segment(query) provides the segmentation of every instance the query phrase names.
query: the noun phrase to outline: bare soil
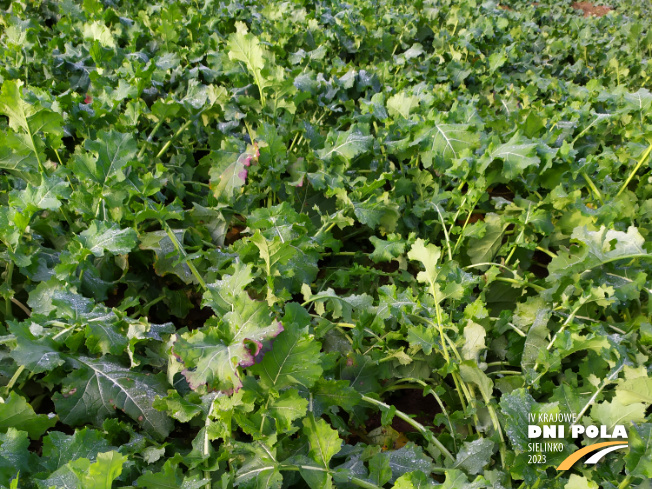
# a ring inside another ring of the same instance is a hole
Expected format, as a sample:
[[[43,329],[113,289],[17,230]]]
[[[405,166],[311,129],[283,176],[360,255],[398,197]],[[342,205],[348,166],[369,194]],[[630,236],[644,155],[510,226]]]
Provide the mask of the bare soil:
[[[574,9],[583,11],[584,17],[594,16],[601,17],[605,15],[613,9],[606,6],[598,6],[593,4],[589,2],[576,2],[571,5]]]

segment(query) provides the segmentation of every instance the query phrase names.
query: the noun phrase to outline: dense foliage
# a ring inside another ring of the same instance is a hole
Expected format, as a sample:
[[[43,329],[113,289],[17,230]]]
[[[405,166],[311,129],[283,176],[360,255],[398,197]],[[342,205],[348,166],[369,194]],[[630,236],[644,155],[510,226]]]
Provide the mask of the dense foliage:
[[[0,486],[18,488],[378,488],[647,488],[652,474],[651,293],[652,174],[650,170],[652,95],[646,88],[652,79],[650,13],[646,0],[614,2],[607,16],[586,16],[565,0],[498,3],[478,0],[368,1],[230,1],[2,0],[0,48],[0,310],[4,320],[0,329]],[[574,413],[584,424],[627,425],[630,447],[597,463],[557,472],[556,466],[579,447],[597,441],[587,438],[558,440],[563,448],[532,464],[527,439],[528,414]]]

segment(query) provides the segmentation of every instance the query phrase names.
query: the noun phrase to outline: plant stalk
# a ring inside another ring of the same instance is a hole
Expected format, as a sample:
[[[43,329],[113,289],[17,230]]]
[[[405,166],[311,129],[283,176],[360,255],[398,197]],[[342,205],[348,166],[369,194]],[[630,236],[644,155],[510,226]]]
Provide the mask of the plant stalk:
[[[434,435],[434,434],[421,424],[416,421],[402,411],[396,410],[395,412],[398,417],[412,426],[420,432],[425,438],[439,449],[443,453],[445,457],[452,461],[456,460],[446,448]],[[383,408],[384,409],[390,409],[391,406],[375,399],[362,395],[362,400],[366,402]]]
[[[621,187],[616,196],[617,197],[624,191],[630,182],[638,171],[649,155],[652,150],[652,144],[651,142],[640,159],[635,167]]]

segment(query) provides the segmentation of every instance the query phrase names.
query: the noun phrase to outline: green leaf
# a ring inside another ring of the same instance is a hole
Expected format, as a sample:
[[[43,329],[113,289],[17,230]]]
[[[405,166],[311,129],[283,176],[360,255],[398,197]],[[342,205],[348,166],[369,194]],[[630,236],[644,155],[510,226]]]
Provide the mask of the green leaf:
[[[167,460],[163,466],[161,471],[154,473],[148,471],[139,477],[136,482],[137,486],[147,489],[183,489],[183,477],[181,469],[174,463],[170,460]]]
[[[598,484],[582,476],[578,476],[577,474],[571,474],[567,483],[565,484],[564,489],[599,489]]]
[[[559,282],[560,278],[574,273],[578,273],[597,268],[611,262],[634,257],[647,256],[647,252],[643,249],[644,240],[637,228],[630,226],[626,232],[607,229],[604,225],[597,231],[591,231],[584,226],[574,228],[571,238],[582,244],[581,250],[570,253],[562,249],[548,266],[550,274],[546,281],[555,283]]]
[[[41,183],[39,186],[33,186],[28,183],[26,188],[17,194],[17,198],[13,205],[19,205],[24,211],[33,212],[43,209],[48,210],[56,210],[60,208],[62,204],[61,199],[67,199],[71,193],[68,183],[55,175],[49,176],[42,176]]]
[[[242,385],[238,369],[239,365],[246,366],[252,365],[255,357],[244,342],[245,337],[240,338],[240,342],[230,346],[224,342],[217,329],[212,328],[204,331],[196,331],[192,333],[185,333],[175,342],[174,352],[187,367],[183,372],[191,388],[195,390],[206,383],[213,388],[227,391],[232,390],[238,391]]]
[[[111,48],[115,48],[115,42],[109,28],[100,21],[95,21],[95,22],[84,24],[83,31],[83,37],[88,40],[94,40],[99,42],[103,46]]]
[[[265,59],[269,57],[269,53],[261,47],[257,38],[248,32],[247,25],[240,21],[235,22],[236,32],[229,36],[228,45],[229,50],[228,57],[232,59],[244,62],[249,72],[253,75],[257,85],[261,92],[261,98],[264,98],[263,90],[269,85],[262,72],[265,66]]]
[[[337,154],[348,162],[352,160],[369,149],[372,143],[373,138],[370,136],[366,136],[356,129],[353,128],[345,132],[339,131],[329,134],[325,148],[317,152],[319,157],[323,160],[328,162]]]
[[[244,443],[236,445],[239,451],[245,455],[244,462],[236,473],[234,482],[234,486],[246,489],[280,489],[283,479],[278,468],[279,464],[276,459],[275,450],[259,440],[252,443],[244,444]]]
[[[40,170],[39,166],[45,162],[45,155],[43,151],[43,142],[39,133],[51,134],[57,136],[61,136],[63,121],[61,115],[36,103],[31,103],[23,99],[21,92],[22,81],[8,79],[3,82],[0,97],[0,113],[9,117],[9,126],[15,133],[0,134],[0,169],[11,170],[37,186],[41,180],[36,175]]]
[[[487,402],[492,398],[494,384],[492,380],[471,361],[466,361],[460,365],[460,374],[463,380],[474,384],[479,387],[484,400]]]
[[[486,331],[482,326],[470,320],[469,320],[464,330],[464,344],[462,348],[462,355],[463,359],[468,360],[478,361],[480,352],[484,350],[486,347],[485,343]]]
[[[399,257],[405,252],[406,242],[401,239],[400,235],[396,234],[388,234],[388,240],[384,240],[371,235],[369,239],[374,246],[374,251],[369,256],[375,263],[384,262],[388,262]]]
[[[91,353],[111,354],[118,355],[124,352],[129,344],[129,340],[125,334],[112,319],[118,319],[110,316],[101,316],[97,318],[89,319],[85,329],[86,337],[86,345]]]
[[[427,125],[425,129],[416,136],[414,143],[420,143],[424,140],[428,145],[422,147],[422,155],[424,167],[429,168],[438,160],[445,162],[450,162],[451,160],[459,157],[462,151],[476,147],[479,141],[479,134],[475,133],[470,130],[472,126],[468,124],[450,124],[433,122],[432,126]]]
[[[80,483],[79,478],[68,463],[50,474],[46,479],[36,480],[39,489],[49,489],[53,488],[60,489],[58,488],[67,489],[80,489]],[[87,460],[85,465],[91,465]]]
[[[17,472],[25,476],[34,470],[37,462],[36,456],[29,451],[30,441],[28,438],[28,433],[24,431],[20,431],[14,428],[10,428],[4,433],[0,433],[0,478],[5,474],[9,476],[4,482],[8,482],[9,478],[17,477]],[[3,468],[4,462],[8,462],[7,466]]]
[[[310,489],[333,489],[333,480],[331,473],[325,469],[321,467],[308,457],[302,457],[298,459],[299,471],[305,482]]]
[[[237,262],[234,266],[234,271],[232,275],[226,274],[222,276],[222,279],[208,285],[208,289],[204,294],[203,298],[204,300],[203,305],[208,305],[212,308],[219,314],[225,314],[231,311],[239,296],[244,292],[246,288],[254,279],[251,266],[242,264],[241,262]]]
[[[113,449],[109,442],[104,438],[102,433],[96,430],[91,429],[85,428],[75,431],[74,435],[69,435],[56,431],[49,432],[43,439],[42,462],[49,472],[53,472],[70,462],[80,458],[88,459],[91,463],[95,461],[99,453],[107,452]]]
[[[648,253],[642,248],[645,241],[637,229],[631,225],[626,232],[627,233],[606,228],[602,226],[599,231],[591,231],[584,227],[579,227],[574,229],[571,238],[576,240],[584,244],[589,256],[589,264],[604,263],[622,257],[627,257],[631,255],[643,255]]]
[[[420,271],[417,275],[417,281],[429,284],[431,293],[438,302],[442,299],[438,297],[439,287],[436,283],[439,274],[439,270],[437,264],[441,255],[441,249],[433,244],[425,245],[425,241],[421,238],[417,239],[408,253],[408,259],[419,261],[423,264],[425,271]]]
[[[520,451],[525,451],[530,440],[528,437],[528,414],[534,414],[535,399],[524,389],[516,389],[512,393],[502,396],[499,402],[502,412],[506,417],[504,428],[513,446]]]
[[[392,470],[392,477],[389,482],[395,482],[400,476],[413,471],[419,470],[430,475],[433,463],[431,459],[425,455],[420,447],[409,441],[404,447],[397,450],[391,450],[387,452],[389,459],[389,464]]]
[[[27,432],[32,439],[38,439],[46,431],[57,423],[57,417],[53,415],[36,414],[30,404],[22,397],[13,391],[4,402],[0,402],[0,432],[7,432],[8,428],[13,428]]]
[[[179,421],[185,423],[189,421],[202,412],[201,403],[199,397],[196,393],[190,394],[186,397],[182,397],[176,390],[169,390],[167,397],[160,399],[157,398],[153,403],[153,407],[161,411],[167,412],[170,416]],[[194,399],[189,397],[190,395],[194,396]]]
[[[29,103],[22,98],[21,93],[22,81],[18,80],[5,80],[2,86],[2,90],[0,96],[0,112],[8,117],[10,127],[15,131],[21,130],[30,135],[32,138],[40,132],[58,134],[62,134],[62,119],[60,115],[47,109]],[[32,146],[30,149],[35,152],[36,148]]]
[[[249,299],[245,292],[234,304],[234,309],[223,316],[222,328],[208,327],[181,335],[174,344],[173,351],[186,366],[183,373],[192,389],[197,389],[206,383],[210,388],[226,391],[238,391],[242,386],[238,366],[250,366],[254,364],[254,357],[260,350],[263,340],[274,337],[282,331],[282,325],[271,318],[271,311],[266,304]]]
[[[504,223],[500,216],[494,213],[488,213],[485,217],[484,224],[486,225],[484,235],[480,238],[470,238],[467,253],[473,264],[492,262],[494,257],[500,248],[502,242],[503,234],[508,225],[507,223]]]
[[[617,397],[610,401],[604,401],[593,406],[591,410],[591,417],[602,425],[606,426],[608,431],[612,431],[617,424],[623,425],[631,423],[642,423],[646,421],[646,405],[642,403],[632,403],[626,406],[621,403],[619,398]]]
[[[97,221],[93,221],[87,229],[81,233],[79,238],[82,245],[90,251],[94,256],[101,257],[107,251],[114,254],[127,254],[137,245],[137,235],[135,230],[130,228],[122,229],[116,224]]]
[[[282,393],[280,397],[270,402],[264,414],[275,421],[275,429],[278,434],[292,432],[296,431],[299,428],[293,428],[293,421],[304,417],[307,411],[308,404],[308,400],[300,397],[296,389],[288,389]]]
[[[0,169],[9,171],[37,186],[40,184],[40,177],[38,174],[38,169],[39,156],[30,149],[34,146],[27,135],[21,134],[5,133],[7,134],[0,133]]]
[[[256,161],[256,153],[252,150],[241,154],[235,160],[227,163],[228,160],[222,160],[222,164],[213,167],[209,170],[211,187],[213,191],[213,194],[218,201],[228,204],[232,204],[232,201],[237,190],[244,186],[247,180],[250,165]]]
[[[156,256],[154,267],[156,273],[161,276],[169,274],[174,274],[187,284],[198,282],[185,262],[177,263],[179,255],[172,241],[165,230],[160,230],[147,233],[141,236],[140,249],[155,251]],[[173,230],[173,232],[179,242],[183,244],[183,237],[185,233],[186,229]]]
[[[132,135],[118,132],[114,130],[106,131],[97,132],[97,139],[93,140],[87,139],[84,146],[93,156],[81,158],[79,154],[75,159],[74,168],[80,175],[90,179],[103,186],[107,185],[110,181],[121,182],[127,177],[123,170],[135,157],[137,150],[137,145]]]
[[[71,468],[76,474],[83,489],[112,489],[113,482],[122,472],[124,464],[129,458],[116,451],[111,451],[98,454],[95,462],[91,463],[86,459],[78,459],[71,464]]]
[[[158,439],[163,439],[172,431],[173,424],[166,414],[153,408],[152,403],[157,395],[163,396],[166,391],[166,384],[156,376],[131,370],[106,357],[95,359],[84,357],[77,357],[74,361],[79,367],[65,379],[63,389],[53,397],[57,411],[60,415],[62,422],[73,426],[93,421],[99,427],[105,419],[114,415],[116,409],[120,409],[133,420],[141,425],[145,431]]]
[[[640,402],[648,404],[652,404],[652,378],[645,376],[643,377],[631,378],[621,382],[616,387],[616,393],[618,400],[626,406],[635,403]]]
[[[321,378],[317,380],[311,391],[313,398],[313,411],[318,415],[328,410],[334,406],[339,406],[350,413],[355,406],[359,404],[361,396],[356,390],[351,387],[349,382],[345,380],[328,380]]]
[[[322,367],[317,359],[319,358],[321,345],[313,336],[308,334],[308,326],[310,317],[304,308],[293,302],[286,305],[286,314],[282,321],[284,330],[274,341],[274,346],[271,351],[267,352],[260,363],[249,369],[254,374],[260,376],[261,385],[267,389],[273,388],[279,391],[294,385],[299,385],[305,388],[310,388],[322,376]]]
[[[390,466],[390,461],[389,456],[385,453],[379,453],[374,455],[369,462],[369,475],[368,479],[377,486],[382,487],[392,478],[392,470]]]
[[[461,470],[455,469],[451,469],[446,471],[446,478],[443,484],[437,487],[441,489],[473,489],[474,485],[469,484],[468,479],[465,474]]]
[[[11,331],[16,337],[17,346],[12,350],[11,355],[18,365],[24,366],[31,372],[36,373],[40,373],[52,370],[57,367],[63,365],[65,361],[59,352],[58,347],[48,334],[46,334],[46,330],[36,323],[27,321],[11,326]],[[39,334],[38,338],[34,333]]]
[[[329,468],[329,464],[332,457],[338,453],[342,445],[342,441],[339,437],[338,432],[330,427],[323,419],[317,419],[310,413],[303,421],[303,432],[308,439],[310,448],[309,455],[319,465],[324,468]]]
[[[420,325],[412,326],[408,328],[407,340],[412,348],[420,348],[426,355],[430,355],[434,346],[436,345],[437,333],[434,328]]]
[[[403,91],[391,96],[387,101],[387,109],[390,116],[401,116],[407,119],[412,109],[419,106],[419,98],[413,95],[409,95],[404,91]]]
[[[491,54],[488,58],[489,66],[489,71],[493,73],[494,72],[504,65],[508,58],[506,57],[504,52],[500,51],[501,52],[495,52]]]
[[[351,295],[344,297],[338,296],[332,288],[331,288],[313,295],[308,284],[304,284],[302,291],[306,302],[315,302],[316,306],[315,309],[322,316],[325,312],[325,304],[329,305],[332,316],[336,319],[341,317],[346,321],[351,321],[353,312],[356,311],[367,311],[372,307],[373,299],[366,294],[356,295]]]
[[[462,469],[470,474],[477,474],[481,472],[486,465],[490,462],[494,447],[494,442],[486,438],[480,438],[475,440],[465,442],[457,454],[454,467]]]
[[[387,191],[380,194],[375,194],[366,198],[359,202],[353,202],[354,213],[360,222],[374,229],[379,229],[382,233],[394,231],[400,218],[399,207],[396,202],[392,201]]]
[[[422,471],[418,470],[417,471],[409,472],[403,475],[397,479],[392,489],[432,489],[436,486],[434,480],[429,479]]]
[[[258,230],[250,239],[260,251],[260,255],[266,264],[268,276],[272,277],[280,275],[279,266],[284,265],[291,259],[295,252],[294,247],[288,244],[284,243],[281,239],[277,237],[272,240],[267,240]]]
[[[550,307],[546,307],[544,300],[540,297],[534,298],[530,298],[524,303],[518,303],[514,317],[514,323],[521,331],[526,330],[527,334],[521,359],[521,365],[528,379],[533,379],[538,375],[534,368],[541,354],[547,352],[549,330],[547,325],[551,315]]]
[[[629,440],[628,438],[629,449],[625,457],[627,473],[635,477],[641,477],[644,479],[652,478],[652,424],[645,423],[638,426],[634,425],[629,431]]]
[[[501,145],[494,149],[490,155],[490,159],[502,159],[504,163],[504,173],[506,178],[513,179],[520,175],[529,167],[539,165],[540,160],[536,153],[537,143],[531,143],[519,144],[519,137],[517,133],[509,142]]]

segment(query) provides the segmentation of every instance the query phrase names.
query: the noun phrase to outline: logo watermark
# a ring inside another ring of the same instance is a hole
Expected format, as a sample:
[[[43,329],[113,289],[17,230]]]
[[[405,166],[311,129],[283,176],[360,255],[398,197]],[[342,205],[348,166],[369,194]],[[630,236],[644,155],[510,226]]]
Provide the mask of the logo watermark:
[[[529,462],[537,464],[546,463],[546,453],[553,452],[560,452],[564,450],[564,443],[551,441],[570,438],[574,440],[584,436],[589,439],[618,439],[618,440],[595,443],[580,449],[571,454],[558,465],[557,470],[568,470],[581,459],[590,454],[592,455],[583,462],[588,465],[596,464],[608,453],[628,447],[628,436],[624,425],[615,425],[611,428],[605,425],[586,425],[578,424],[577,415],[570,413],[557,413],[551,414],[544,413],[537,415],[528,413],[528,439],[542,441],[534,441],[528,444],[528,450],[530,454]]]

